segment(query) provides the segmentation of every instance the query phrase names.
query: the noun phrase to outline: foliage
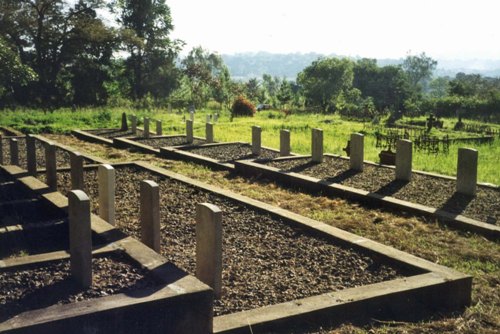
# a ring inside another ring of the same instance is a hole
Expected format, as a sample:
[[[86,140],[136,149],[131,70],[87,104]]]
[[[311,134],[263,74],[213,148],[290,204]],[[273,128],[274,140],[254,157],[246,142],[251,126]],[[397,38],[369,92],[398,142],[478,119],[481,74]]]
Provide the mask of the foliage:
[[[306,105],[313,107],[320,107],[323,112],[331,111],[335,111],[335,100],[341,93],[348,90],[352,87],[353,79],[353,62],[347,59],[329,58],[322,58],[315,61],[309,66],[304,69],[298,76],[297,83],[302,86],[303,92],[306,99]]]
[[[419,55],[414,55],[408,54],[403,62],[402,67],[408,77],[408,81],[411,87],[415,93],[421,92],[424,85],[426,85],[437,65],[437,61],[428,56],[424,52]]]
[[[238,96],[233,103],[232,107],[231,108],[231,117],[246,116],[254,116],[254,115],[256,111],[255,106],[247,99],[243,96]]]

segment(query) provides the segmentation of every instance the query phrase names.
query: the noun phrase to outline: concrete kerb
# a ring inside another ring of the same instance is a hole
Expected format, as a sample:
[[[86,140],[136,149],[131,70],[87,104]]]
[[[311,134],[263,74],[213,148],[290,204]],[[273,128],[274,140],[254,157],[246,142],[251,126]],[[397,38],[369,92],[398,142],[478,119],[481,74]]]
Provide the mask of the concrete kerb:
[[[389,208],[420,214],[426,216],[440,218],[442,222],[455,229],[474,232],[493,240],[500,240],[500,227],[460,215],[453,214],[440,209],[430,207],[419,204],[397,199],[393,197],[380,195],[363,190],[329,182],[298,173],[281,171],[277,168],[267,166],[251,161],[235,161],[235,172],[246,177],[260,175],[276,181],[286,186],[314,193],[321,192],[327,195],[333,196],[337,196],[365,203],[377,203]],[[430,176],[439,177],[431,174]],[[489,184],[485,187],[491,187]]]
[[[57,305],[44,309],[25,312],[0,324],[0,333],[58,332],[88,333],[88,331],[122,333],[162,333],[166,331],[184,333],[209,333],[213,326],[213,292],[208,286],[169,263],[161,256],[134,239],[127,236],[93,214],[91,218],[92,230],[109,243],[94,248],[93,255],[119,251],[138,265],[150,271],[160,283],[157,287],[134,291],[71,304]],[[47,193],[48,186],[31,176],[25,176],[25,172],[17,166],[0,166],[0,170],[11,175],[24,186],[41,195],[47,203],[68,212],[68,199],[59,193]],[[62,251],[0,261],[0,271],[29,266],[31,267],[49,262],[67,259],[69,255],[66,251]],[[109,321],[109,317],[124,319],[120,322]],[[148,314],[148,320],[144,320],[143,314]],[[172,313],[171,317],[164,316]],[[46,196],[52,194],[57,196]]]

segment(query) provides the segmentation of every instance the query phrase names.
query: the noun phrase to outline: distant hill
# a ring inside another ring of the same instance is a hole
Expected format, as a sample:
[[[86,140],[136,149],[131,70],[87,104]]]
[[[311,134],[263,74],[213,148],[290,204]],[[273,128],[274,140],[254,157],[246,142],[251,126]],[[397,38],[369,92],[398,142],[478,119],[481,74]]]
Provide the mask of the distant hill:
[[[291,80],[295,80],[299,72],[316,60],[321,57],[339,57],[334,54],[328,55],[324,55],[317,53],[300,53],[278,54],[263,52],[253,53],[223,54],[222,57],[229,69],[232,77],[237,80],[247,80],[251,78],[261,78],[263,74],[268,74],[282,78],[283,77]],[[454,77],[456,73],[462,72],[467,73],[477,73],[485,76],[496,77],[500,76],[500,60],[442,60],[438,59],[438,66],[435,72],[436,76],[447,76]],[[379,66],[402,64],[403,58],[399,59],[378,59],[377,62]]]

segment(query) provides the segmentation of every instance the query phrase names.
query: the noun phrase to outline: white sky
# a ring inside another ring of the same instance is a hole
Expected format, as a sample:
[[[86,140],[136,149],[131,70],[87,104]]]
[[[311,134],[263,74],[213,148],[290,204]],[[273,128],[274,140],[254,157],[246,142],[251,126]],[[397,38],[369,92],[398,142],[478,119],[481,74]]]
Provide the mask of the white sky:
[[[185,53],[196,45],[221,54],[230,53],[266,51],[276,53],[298,52],[305,53],[309,52],[378,58],[402,58],[409,52],[416,54],[423,52],[434,58],[447,59],[500,59],[500,0],[314,0],[167,0],[175,28],[172,36],[186,41]]]

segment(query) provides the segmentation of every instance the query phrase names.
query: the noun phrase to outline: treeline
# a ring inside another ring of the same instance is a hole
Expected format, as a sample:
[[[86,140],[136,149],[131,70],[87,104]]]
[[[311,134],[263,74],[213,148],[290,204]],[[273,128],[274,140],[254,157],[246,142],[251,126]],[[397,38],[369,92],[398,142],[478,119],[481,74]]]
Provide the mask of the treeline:
[[[233,80],[222,57],[197,46],[181,59],[179,55],[185,43],[170,37],[173,28],[170,10],[164,0],[0,0],[0,108],[26,106],[46,109],[73,106],[125,105],[142,108],[168,105],[183,111],[192,106],[198,108],[207,106],[228,109],[237,97],[244,96],[255,104],[267,105],[287,111],[301,110],[330,113],[337,112],[351,117],[368,118],[387,113],[415,115],[432,112],[439,116],[452,116],[458,113],[465,117],[487,117],[500,118],[500,79],[460,73],[453,77],[432,77],[438,62],[424,54],[408,55],[401,64],[381,66],[373,59],[354,60],[334,57],[318,58],[305,65],[295,80],[266,74],[244,81]],[[107,23],[97,12],[109,9],[116,21],[111,24]]]

